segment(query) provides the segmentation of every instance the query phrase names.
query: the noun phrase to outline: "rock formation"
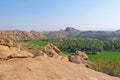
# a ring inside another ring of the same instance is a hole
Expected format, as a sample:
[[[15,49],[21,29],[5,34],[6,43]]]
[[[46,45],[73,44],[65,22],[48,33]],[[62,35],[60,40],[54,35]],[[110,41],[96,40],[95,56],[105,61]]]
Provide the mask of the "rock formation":
[[[0,38],[2,38],[14,40],[33,40],[42,38],[46,38],[45,37],[42,33],[34,31],[29,32],[25,31],[17,30],[8,30],[4,31],[0,31]]]
[[[9,39],[0,39],[0,45],[9,46],[7,47],[12,47],[13,46],[13,42]]]
[[[28,52],[24,50],[22,50],[19,48],[13,47],[13,44],[11,40],[9,39],[1,39],[0,42],[0,59],[5,60],[3,59],[16,58],[20,58],[33,57],[34,55],[33,54]]]
[[[49,44],[45,46],[36,53],[35,56],[41,56],[55,58],[60,59],[66,61],[68,61],[68,57],[61,52],[58,48],[51,43],[47,43]]]
[[[15,58],[5,61],[1,61],[0,64],[0,80],[120,80],[120,78],[113,77],[100,72],[97,72],[88,68],[84,67],[79,64],[75,64],[70,62],[68,62],[55,58],[48,57],[46,58],[42,56],[39,56],[35,58]]]
[[[32,58],[27,58],[29,57],[33,57],[34,55],[26,51],[22,50],[21,49],[9,46],[2,44],[4,45],[0,45],[0,58],[3,59],[7,59],[9,60],[1,60],[0,63],[0,80],[120,80],[120,78],[110,76],[100,72],[97,72],[88,68],[87,68],[81,64],[76,64],[72,63],[67,60],[63,60],[64,57],[60,54],[62,54],[60,50],[55,46],[53,44],[49,44],[41,49],[39,53],[38,53],[36,57]],[[71,55],[71,58],[68,58],[72,61],[77,63],[81,63],[81,61],[87,62],[88,58],[86,54],[84,52],[76,51],[77,52],[73,55]],[[9,59],[10,57],[12,59]],[[45,56],[40,56],[43,55]],[[60,55],[60,59],[59,57]],[[77,60],[78,58],[78,62]]]
[[[95,64],[91,62],[88,60],[88,56],[83,52],[79,51],[75,51],[77,52],[73,54],[68,57],[69,61],[73,62],[74,63],[80,64],[84,64],[84,66],[91,68],[95,67]]]
[[[67,27],[65,30],[53,31],[47,32],[43,32],[43,34],[49,38],[64,38],[78,36],[76,35],[80,34],[80,31],[76,29],[71,27]]]
[[[58,48],[51,43],[49,43],[49,44],[38,51],[36,55],[47,55],[49,57],[57,57],[59,55],[63,54]]]

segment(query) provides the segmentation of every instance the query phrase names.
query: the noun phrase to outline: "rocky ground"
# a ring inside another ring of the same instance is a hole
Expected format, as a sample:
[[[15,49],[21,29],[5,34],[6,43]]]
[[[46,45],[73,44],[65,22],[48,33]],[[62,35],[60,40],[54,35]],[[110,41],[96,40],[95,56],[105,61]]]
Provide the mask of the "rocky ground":
[[[32,58],[16,58],[5,61],[0,62],[0,80],[120,80],[120,78],[118,78],[110,76],[107,75],[99,72],[97,72],[88,68],[81,66],[83,65],[77,64],[76,64],[66,61],[55,58],[46,57],[42,56],[38,56],[40,57]]]
[[[91,63],[93,66],[93,63],[89,62],[88,59],[87,55],[84,52],[76,51],[76,53],[68,57],[63,55],[61,51],[55,46],[53,44],[49,44],[41,49],[35,54],[30,53],[24,50],[22,50],[13,46],[12,41],[10,41],[5,39],[0,42],[0,80],[120,80],[120,78],[115,77],[107,75],[103,73],[92,70],[86,67],[90,67]],[[3,44],[4,43],[6,44]]]

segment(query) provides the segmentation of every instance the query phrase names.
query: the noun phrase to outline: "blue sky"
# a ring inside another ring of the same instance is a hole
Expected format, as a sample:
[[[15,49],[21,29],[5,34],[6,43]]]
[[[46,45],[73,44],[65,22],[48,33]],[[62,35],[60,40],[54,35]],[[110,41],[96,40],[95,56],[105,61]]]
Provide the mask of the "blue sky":
[[[65,29],[65,27],[70,26],[76,28],[80,30],[115,30],[120,29],[120,0],[0,0],[0,29],[3,30],[15,29],[28,30],[47,31],[52,31],[61,29]]]

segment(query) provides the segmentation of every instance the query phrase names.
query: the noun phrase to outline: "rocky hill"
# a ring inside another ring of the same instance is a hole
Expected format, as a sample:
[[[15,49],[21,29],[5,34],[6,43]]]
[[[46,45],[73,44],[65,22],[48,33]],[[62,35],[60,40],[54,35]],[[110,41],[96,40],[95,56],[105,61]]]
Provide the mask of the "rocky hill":
[[[43,34],[49,38],[64,38],[77,36],[80,32],[80,31],[76,29],[71,27],[68,27],[64,30],[57,31],[43,32]]]
[[[13,45],[9,46],[9,45],[11,42],[11,41],[4,39],[2,40],[2,44],[0,46],[0,58],[3,60],[0,60],[0,80],[120,80],[120,78],[110,76],[100,72],[97,72],[88,68],[85,67],[87,67],[86,65],[88,61],[88,58],[86,54],[82,52],[78,51],[76,51],[76,53],[70,56],[69,59],[66,56],[62,55],[61,51],[55,46],[53,44],[49,44],[41,49],[40,50],[37,54],[36,57],[32,54],[28,52],[12,46]],[[4,45],[3,43],[4,41],[5,43]],[[85,65],[84,63],[85,61]]]
[[[65,30],[53,31],[43,32],[43,34],[49,38],[88,38],[102,40],[110,40],[113,39],[111,40],[120,39],[120,30],[114,31],[81,31],[77,29],[71,27],[67,27]]]
[[[31,40],[36,39],[45,38],[45,37],[42,33],[34,31],[26,32],[28,31],[14,30],[8,30],[4,31],[0,31],[0,38],[4,38],[14,40],[29,40],[30,39]]]

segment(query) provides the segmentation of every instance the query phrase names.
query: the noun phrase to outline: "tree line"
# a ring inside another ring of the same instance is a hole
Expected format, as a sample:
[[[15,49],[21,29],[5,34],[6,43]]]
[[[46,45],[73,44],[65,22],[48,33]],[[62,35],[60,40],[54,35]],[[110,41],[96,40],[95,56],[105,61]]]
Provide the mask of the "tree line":
[[[48,38],[50,39],[40,39],[39,41],[43,42],[47,44],[48,43],[52,43],[56,46],[62,51],[69,52],[75,52],[77,50],[83,51],[87,53],[94,53],[94,54],[98,53],[102,51],[115,51],[120,52],[120,40],[106,40],[102,41],[104,40],[93,39],[89,39],[79,38],[80,39],[76,38],[68,38],[58,39],[50,38],[52,39]]]
[[[75,52],[77,50],[83,51],[89,53],[95,53],[95,54],[104,50],[107,51],[120,51],[120,40],[106,40],[102,41],[104,40],[90,39],[82,39],[84,38],[78,39],[74,38],[62,39],[55,39],[51,38],[53,39],[42,39],[40,40],[44,41],[48,43],[52,43],[57,46],[60,50],[70,52]]]

